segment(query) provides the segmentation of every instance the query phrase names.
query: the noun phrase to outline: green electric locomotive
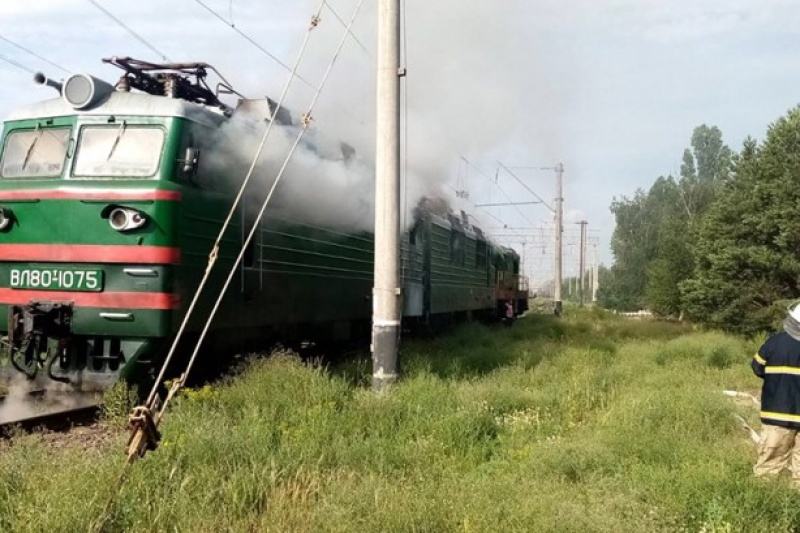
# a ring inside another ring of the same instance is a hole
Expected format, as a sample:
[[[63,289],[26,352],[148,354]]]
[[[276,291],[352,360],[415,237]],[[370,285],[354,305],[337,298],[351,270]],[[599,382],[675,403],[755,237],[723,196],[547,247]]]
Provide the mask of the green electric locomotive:
[[[72,75],[62,85],[37,74],[37,81],[57,89],[60,96],[16,110],[4,121],[0,150],[0,327],[5,346],[0,361],[0,383],[24,383],[29,390],[56,388],[88,392],[103,390],[118,379],[141,379],[157,363],[173,338],[208,264],[208,257],[243,177],[227,175],[224,166],[208,164],[205,152],[213,147],[215,136],[238,113],[204,83],[210,66],[203,64],[150,64],[124,57],[104,60],[125,70],[115,87],[89,75]],[[345,339],[369,330],[373,268],[373,240],[370,231],[350,230],[268,212],[248,250],[211,329],[210,344],[218,346],[271,339]],[[495,245],[465,217],[422,209],[403,241],[404,317],[409,323],[431,323],[456,314],[493,316],[512,300],[518,313],[528,304],[526,291],[520,291],[519,258],[513,251]],[[254,219],[252,201],[244,201],[220,244],[218,262],[186,332],[198,333]],[[291,127],[291,116],[268,101],[262,119]]]

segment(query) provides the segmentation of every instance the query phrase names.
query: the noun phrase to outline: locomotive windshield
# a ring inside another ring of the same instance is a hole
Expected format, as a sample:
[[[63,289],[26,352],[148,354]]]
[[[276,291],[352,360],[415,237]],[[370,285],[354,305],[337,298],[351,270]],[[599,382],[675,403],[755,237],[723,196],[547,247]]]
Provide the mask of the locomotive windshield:
[[[147,126],[131,126],[123,122],[119,125],[103,126],[84,126],[81,131],[73,175],[79,177],[149,177],[154,175],[158,168],[165,136],[162,128]]]
[[[33,130],[12,131],[7,135],[0,168],[0,175],[5,178],[59,177],[62,173],[68,146],[70,134],[70,128],[37,128]]]

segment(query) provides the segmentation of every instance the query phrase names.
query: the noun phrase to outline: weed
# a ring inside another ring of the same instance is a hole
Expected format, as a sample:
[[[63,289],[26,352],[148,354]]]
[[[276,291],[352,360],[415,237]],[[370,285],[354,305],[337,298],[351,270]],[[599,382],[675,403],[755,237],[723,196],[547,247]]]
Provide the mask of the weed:
[[[121,381],[116,383],[104,391],[101,398],[101,410],[103,419],[112,425],[120,427],[126,427],[131,410],[137,405],[138,397],[137,387],[134,385],[129,385],[125,382]]]
[[[107,530],[144,531],[406,531],[794,531],[800,523],[800,496],[783,481],[757,483],[749,474],[754,451],[731,414],[755,417],[754,407],[734,403],[719,391],[752,389],[757,383],[746,365],[761,339],[742,339],[675,323],[629,321],[599,310],[569,308],[563,318],[530,314],[510,328],[468,325],[435,340],[405,342],[401,356],[403,379],[385,395],[370,392],[370,358],[366,352],[332,369],[310,367],[291,354],[253,360],[234,378],[182,394],[164,421],[162,446],[135,465],[105,524]],[[0,531],[85,531],[102,509],[120,471],[122,442],[90,455],[77,445],[50,449],[38,434],[19,436],[0,453]],[[117,389],[107,394],[107,416],[128,411],[129,391]]]

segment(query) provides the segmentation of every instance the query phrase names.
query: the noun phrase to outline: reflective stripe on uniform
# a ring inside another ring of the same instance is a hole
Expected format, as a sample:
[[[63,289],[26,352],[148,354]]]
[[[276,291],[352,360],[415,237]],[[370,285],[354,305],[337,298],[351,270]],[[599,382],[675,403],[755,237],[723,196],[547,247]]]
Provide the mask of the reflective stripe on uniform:
[[[764,369],[766,374],[783,374],[800,375],[800,367],[782,366],[768,366]]]
[[[762,365],[766,365],[766,360],[762,358],[759,354],[755,354],[754,358],[758,363]]]
[[[800,415],[796,415],[764,411],[761,411],[760,415],[762,419],[763,418],[780,421],[800,423]]]

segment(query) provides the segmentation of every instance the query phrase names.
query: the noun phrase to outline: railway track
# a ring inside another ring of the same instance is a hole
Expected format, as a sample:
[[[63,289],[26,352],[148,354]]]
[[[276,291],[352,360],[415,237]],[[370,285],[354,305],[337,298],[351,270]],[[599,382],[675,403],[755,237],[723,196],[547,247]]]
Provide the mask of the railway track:
[[[85,425],[96,421],[100,412],[100,408],[97,396],[93,394],[69,395],[43,391],[32,391],[22,395],[13,395],[0,396],[0,437],[6,438],[18,430],[29,431],[39,428],[55,431],[65,431],[77,425]]]

